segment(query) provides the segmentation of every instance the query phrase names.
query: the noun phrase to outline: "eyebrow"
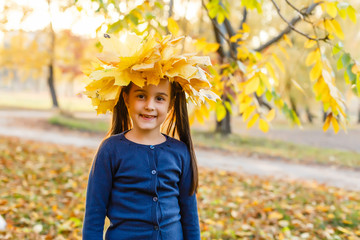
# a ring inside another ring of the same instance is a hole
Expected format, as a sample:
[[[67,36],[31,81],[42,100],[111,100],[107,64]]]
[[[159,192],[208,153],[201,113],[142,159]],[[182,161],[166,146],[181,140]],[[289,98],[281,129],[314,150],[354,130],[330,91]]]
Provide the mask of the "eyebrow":
[[[168,94],[167,94],[163,92],[159,92],[155,94],[159,95],[163,95],[168,97]],[[147,93],[145,92],[147,91],[140,89],[134,91],[136,94],[136,92]]]

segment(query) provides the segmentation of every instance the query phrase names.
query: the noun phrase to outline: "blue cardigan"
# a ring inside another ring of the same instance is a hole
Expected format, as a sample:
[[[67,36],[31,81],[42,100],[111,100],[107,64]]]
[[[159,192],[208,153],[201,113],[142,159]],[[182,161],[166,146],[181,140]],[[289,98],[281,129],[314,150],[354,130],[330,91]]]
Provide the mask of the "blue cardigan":
[[[192,173],[189,151],[184,143],[166,135],[166,141],[157,145],[144,145],[133,142],[125,138],[124,132],[110,137],[103,142],[98,151],[90,171],[87,190],[85,214],[83,228],[83,240],[103,240],[104,221],[106,216],[110,219],[110,225],[106,232],[105,239],[112,240],[138,239],[143,240],[153,239],[170,240],[200,240],[199,220],[198,216],[196,194],[189,196],[189,190],[191,185]]]

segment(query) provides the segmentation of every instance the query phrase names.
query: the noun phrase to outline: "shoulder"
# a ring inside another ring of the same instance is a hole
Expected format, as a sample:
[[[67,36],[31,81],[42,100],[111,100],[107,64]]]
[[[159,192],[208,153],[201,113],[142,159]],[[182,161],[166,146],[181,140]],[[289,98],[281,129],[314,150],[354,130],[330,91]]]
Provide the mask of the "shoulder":
[[[123,133],[121,133],[119,134],[113,135],[107,138],[102,141],[99,147],[99,151],[106,151],[110,153],[115,151],[113,150],[120,148],[125,145],[123,139]]]
[[[172,145],[170,146],[178,147],[182,149],[185,148],[187,149],[187,145],[183,142],[179,140],[169,136],[165,136],[167,137],[168,144]]]
[[[166,137],[168,138],[167,141],[168,145],[172,151],[173,150],[176,153],[186,158],[189,156],[189,151],[187,145],[183,142],[177,139],[173,138],[169,136]]]

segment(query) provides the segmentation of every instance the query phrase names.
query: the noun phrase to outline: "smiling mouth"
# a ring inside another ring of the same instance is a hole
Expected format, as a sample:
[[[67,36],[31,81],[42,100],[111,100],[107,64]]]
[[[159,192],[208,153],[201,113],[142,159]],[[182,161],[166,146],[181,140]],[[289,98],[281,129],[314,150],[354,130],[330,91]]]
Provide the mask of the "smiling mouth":
[[[140,118],[141,117],[145,119],[150,119],[148,120],[156,118],[156,116],[152,115],[140,114]]]

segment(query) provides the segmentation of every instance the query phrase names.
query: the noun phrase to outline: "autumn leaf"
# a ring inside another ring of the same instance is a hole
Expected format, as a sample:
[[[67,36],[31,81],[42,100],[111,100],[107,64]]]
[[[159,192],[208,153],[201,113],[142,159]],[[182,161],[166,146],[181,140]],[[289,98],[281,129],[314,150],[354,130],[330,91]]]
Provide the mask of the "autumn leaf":
[[[265,133],[267,133],[269,130],[269,126],[268,122],[263,119],[260,119],[259,122],[259,129]]]
[[[284,33],[283,38],[285,41],[289,46],[290,47],[294,46],[293,45],[291,41],[287,35],[285,34]]]
[[[257,113],[255,114],[254,114],[250,121],[247,123],[247,128],[250,128],[255,124],[259,117],[259,114]]]
[[[308,233],[308,238],[318,239],[319,234],[327,234],[332,238],[346,239],[359,233],[358,227],[359,221],[357,217],[360,213],[360,197],[358,193],[311,182],[307,182],[283,179],[277,180],[271,177],[263,177],[241,174],[234,171],[223,171],[200,167],[199,172],[199,188],[197,194],[200,221],[201,235],[207,236],[211,239],[234,239],[248,237],[261,239],[262,234],[269,234],[278,235],[284,233],[284,228],[288,227],[288,233],[294,236],[301,236],[304,232]],[[0,179],[3,186],[0,190],[0,206],[1,214],[7,223],[6,231],[0,231],[0,238],[17,239],[81,239],[82,220],[84,215],[86,190],[88,174],[96,149],[79,148],[25,140],[11,137],[0,137],[0,159],[3,169]],[[105,230],[111,223],[106,220]],[[328,227],[323,229],[323,223]]]
[[[267,121],[271,122],[274,118],[275,116],[275,109],[271,109],[266,116]]]
[[[337,14],[337,10],[336,3],[334,2],[327,2],[325,6],[326,10],[327,13],[333,18],[335,18]]]
[[[175,36],[177,36],[179,31],[179,27],[177,23],[174,19],[170,17],[169,19],[168,17],[168,28],[170,32],[171,33]]]
[[[258,89],[260,82],[260,80],[258,76],[255,76],[251,78],[246,82],[245,90],[245,94],[249,95],[250,94],[254,92]]]

